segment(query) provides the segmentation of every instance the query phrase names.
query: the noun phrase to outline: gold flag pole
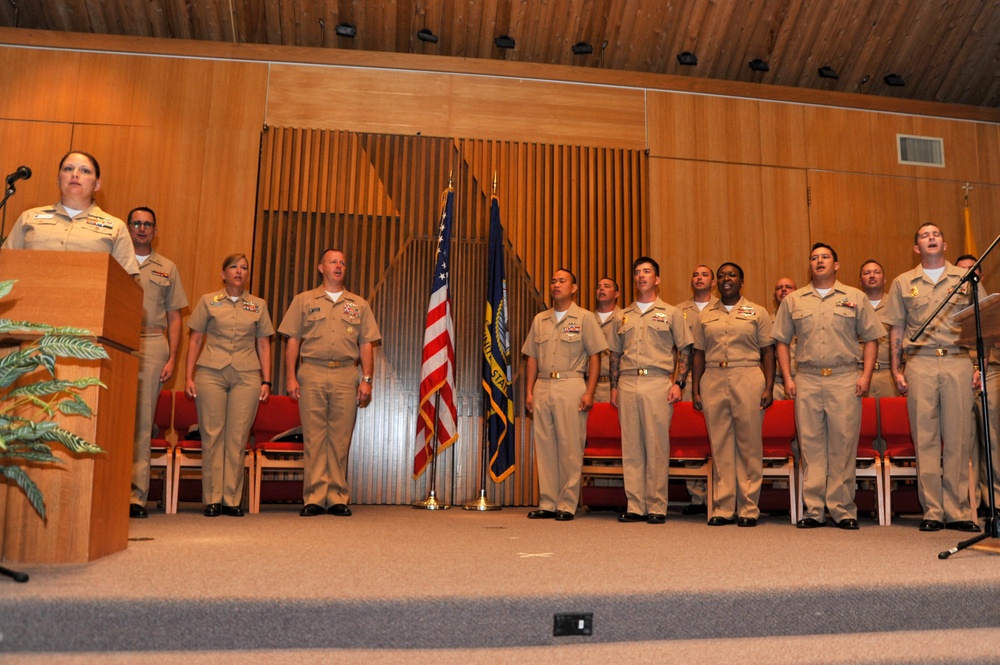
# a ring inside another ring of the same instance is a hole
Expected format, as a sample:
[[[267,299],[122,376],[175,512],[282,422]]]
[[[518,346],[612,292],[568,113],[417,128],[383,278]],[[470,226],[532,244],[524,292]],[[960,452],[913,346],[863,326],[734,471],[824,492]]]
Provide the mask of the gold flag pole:
[[[496,511],[503,509],[500,505],[488,499],[486,495],[486,479],[489,462],[489,438],[488,433],[489,409],[486,398],[483,400],[482,455],[481,476],[479,494],[478,498],[463,505],[462,510],[479,512]],[[496,197],[497,183],[497,174],[495,170],[492,185],[492,195]]]

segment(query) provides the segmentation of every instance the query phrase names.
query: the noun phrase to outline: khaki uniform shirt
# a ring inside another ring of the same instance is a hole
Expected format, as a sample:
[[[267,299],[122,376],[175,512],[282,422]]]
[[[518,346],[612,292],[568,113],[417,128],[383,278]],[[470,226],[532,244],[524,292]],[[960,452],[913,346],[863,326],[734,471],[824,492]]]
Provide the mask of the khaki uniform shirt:
[[[191,330],[205,334],[205,345],[198,358],[197,366],[219,369],[232,365],[236,371],[249,371],[261,368],[256,350],[256,339],[262,337],[269,337],[275,333],[265,302],[261,299],[245,292],[234,303],[223,290],[218,292],[204,295],[196,305],[188,322],[188,326]]]
[[[609,315],[606,320],[602,322],[598,313],[594,311],[594,317],[600,327],[601,331],[608,343],[609,348],[601,353],[601,361],[600,376],[609,376],[610,368],[610,347],[614,334],[614,328],[615,320],[620,316],[621,308],[616,306]]]
[[[956,346],[961,327],[951,321],[951,315],[971,304],[968,284],[949,302],[916,342],[910,342],[910,338],[940,303],[954,285],[959,282],[966,271],[946,262],[945,270],[936,284],[932,284],[920,265],[894,278],[889,291],[885,321],[889,326],[904,326],[904,352],[911,348],[943,348]]]
[[[714,296],[710,296],[710,299],[704,308],[700,309],[693,299],[689,299],[675,306],[681,310],[682,315],[693,337],[695,325],[698,323],[701,312],[711,307],[720,300]],[[689,372],[694,368],[689,368]],[[679,378],[684,379],[687,377],[680,377]]]
[[[680,310],[657,298],[644,313],[635,302],[623,310],[616,324],[616,335],[611,350],[622,354],[620,368],[622,373],[634,372],[639,369],[659,369],[671,374],[674,369],[674,348],[680,351],[693,343],[693,338]]]
[[[154,250],[140,266],[139,280],[144,292],[143,313],[142,326],[166,328],[167,324],[166,312],[180,310],[189,304],[176,266],[173,262],[159,254]]]
[[[102,252],[110,253],[129,275],[138,275],[140,271],[131,239],[124,222],[104,212],[95,203],[72,218],[60,202],[50,206],[29,209],[23,212],[15,223],[5,243],[5,247],[17,249],[63,251]]]
[[[547,378],[552,373],[577,373],[581,378],[587,369],[590,356],[600,353],[608,348],[608,344],[596,318],[591,313],[573,302],[560,322],[556,320],[555,309],[550,309],[540,313],[534,318],[531,328],[521,350],[524,355],[535,358],[538,363],[538,378]]]
[[[878,365],[879,369],[890,369],[890,346],[888,338],[879,339],[878,346],[878,352],[876,361]],[[888,298],[884,295],[877,306],[874,308],[879,319],[886,331],[887,335],[890,327],[886,319],[887,311]]]
[[[800,369],[804,366],[823,367],[836,367],[856,363],[862,359],[859,342],[873,341],[885,336],[886,332],[866,295],[857,288],[846,286],[837,281],[825,297],[821,297],[811,284],[788,295],[782,302],[776,315],[772,333],[775,340],[787,344],[796,339],[796,361]]]
[[[336,303],[329,298],[323,288],[319,287],[296,295],[289,307],[278,329],[282,335],[301,340],[299,351],[301,357],[322,361],[346,361],[355,362],[360,359],[360,346],[367,343],[374,343],[381,340],[380,331],[368,303],[358,295],[344,290]]]
[[[705,352],[706,367],[717,367],[724,362],[760,362],[762,348],[773,345],[774,341],[771,336],[771,319],[766,309],[742,297],[729,312],[720,300],[703,309],[693,326],[694,347]]]

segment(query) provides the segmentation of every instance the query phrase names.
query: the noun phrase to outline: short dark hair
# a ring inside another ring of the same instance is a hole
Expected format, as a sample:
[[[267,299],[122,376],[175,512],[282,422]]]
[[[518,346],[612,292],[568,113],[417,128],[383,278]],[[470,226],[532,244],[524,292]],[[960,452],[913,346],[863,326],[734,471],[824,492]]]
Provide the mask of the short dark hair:
[[[319,263],[322,263],[323,259],[328,252],[337,252],[342,254],[346,256],[344,252],[338,248],[325,248],[321,253],[319,259]]]
[[[824,248],[828,249],[831,253],[835,262],[839,262],[838,256],[836,251],[829,245],[823,242],[817,242],[812,246],[810,254],[816,250],[820,248]]]
[[[599,277],[598,283],[603,280],[607,280],[612,282],[616,291],[620,290],[620,288],[616,280],[608,276],[604,276],[600,278]]]
[[[568,273],[570,275],[572,280],[572,284],[577,284],[577,279],[575,275],[572,271],[567,268],[560,267],[555,270],[553,274],[560,271]]]
[[[247,262],[249,266],[249,261],[246,255],[242,253],[233,253],[226,257],[223,262],[222,267],[223,271],[227,268],[237,263],[241,259]]]
[[[956,265],[963,260],[967,260],[978,261],[978,257],[971,254],[965,254],[958,256],[955,262]]]
[[[716,271],[714,270],[709,266],[705,264],[700,264],[695,267],[695,271],[696,270],[701,267],[704,267],[708,269],[710,273],[712,280],[716,280]]]
[[[96,179],[100,179],[100,165],[94,156],[87,152],[79,150],[70,150],[60,159],[59,166],[59,170],[61,170],[64,163],[69,156],[73,154],[79,154],[85,156],[92,164],[95,174]]]
[[[145,212],[151,215],[153,219],[154,226],[156,226],[156,215],[154,211],[150,208],[145,206],[140,206],[130,210],[127,217],[126,222],[131,222],[133,214],[137,212]]]
[[[721,272],[722,268],[726,266],[730,266],[734,267],[737,271],[741,280],[745,279],[744,271],[741,266],[733,262],[725,262],[719,266],[717,272]]]
[[[634,273],[638,266],[644,263],[648,263],[652,265],[655,275],[659,277],[660,271],[659,264],[655,260],[650,257],[646,256],[641,256],[635,260],[632,265],[632,272]]]
[[[859,272],[859,278],[863,273],[864,267],[869,264],[873,263],[879,266],[883,273],[885,272],[884,266],[878,261],[874,259],[866,259],[861,265]]]

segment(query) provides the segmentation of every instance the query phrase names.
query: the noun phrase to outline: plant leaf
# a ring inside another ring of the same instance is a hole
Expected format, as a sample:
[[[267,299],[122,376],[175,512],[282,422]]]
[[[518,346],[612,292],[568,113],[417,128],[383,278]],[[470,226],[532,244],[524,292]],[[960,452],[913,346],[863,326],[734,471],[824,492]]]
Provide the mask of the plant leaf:
[[[87,453],[92,454],[105,452],[100,446],[89,442],[79,436],[59,427],[57,427],[45,433],[45,439],[51,441],[58,442],[74,453]]]
[[[0,299],[6,297],[11,291],[14,284],[19,280],[5,280],[0,282]]]
[[[56,407],[59,412],[65,415],[77,415],[90,417],[93,412],[90,406],[78,395],[74,394],[59,401]]]
[[[105,349],[100,345],[86,338],[62,335],[47,334],[37,340],[37,348],[42,349],[56,356],[95,360],[100,359],[108,359],[109,357]]]
[[[15,466],[0,466],[0,474],[16,483],[24,492],[30,503],[38,515],[44,520],[47,516],[42,494],[36,485],[22,468]]]
[[[50,395],[75,389],[82,389],[87,387],[96,385],[101,387],[105,387],[103,383],[96,377],[86,377],[72,381],[56,379],[45,381],[41,381],[28,385],[17,387],[8,394],[8,398],[26,395],[37,396]]]

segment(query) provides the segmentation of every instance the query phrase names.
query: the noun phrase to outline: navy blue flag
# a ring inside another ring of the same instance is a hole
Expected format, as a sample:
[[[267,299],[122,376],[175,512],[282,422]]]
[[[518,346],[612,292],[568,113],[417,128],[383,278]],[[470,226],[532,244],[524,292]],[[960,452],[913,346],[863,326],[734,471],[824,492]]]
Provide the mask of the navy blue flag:
[[[508,329],[507,288],[504,263],[504,240],[497,196],[492,199],[488,253],[487,296],[483,346],[483,385],[487,407],[486,416],[487,420],[486,431],[490,461],[490,475],[495,482],[501,482],[515,470],[514,417],[511,390],[510,343]]]

